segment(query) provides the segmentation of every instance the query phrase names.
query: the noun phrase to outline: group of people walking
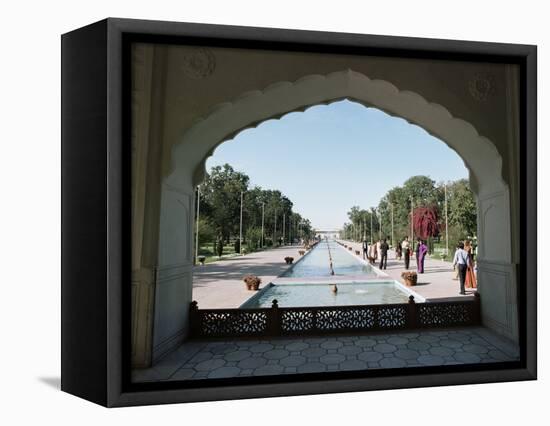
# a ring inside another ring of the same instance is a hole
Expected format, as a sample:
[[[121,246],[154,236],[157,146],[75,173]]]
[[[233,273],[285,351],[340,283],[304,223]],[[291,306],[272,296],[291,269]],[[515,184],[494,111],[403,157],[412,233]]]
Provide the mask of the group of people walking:
[[[410,265],[410,261],[413,252],[409,241],[409,237],[405,236],[402,242],[398,242],[396,249],[396,258],[400,260],[404,258],[405,269],[409,269]],[[424,264],[426,256],[428,252],[428,248],[424,240],[418,239],[415,252],[417,265],[417,269],[419,273],[424,273]]]
[[[470,241],[465,241],[458,244],[454,257],[453,264],[453,268],[457,273],[456,279],[460,279],[460,294],[465,294],[465,288],[477,288],[473,251],[473,247]],[[387,269],[387,261],[389,246],[387,242],[389,238],[387,239],[381,239],[374,243],[370,244],[365,240],[362,243],[362,247],[363,259],[367,259],[373,266],[380,258],[379,265],[379,269]],[[404,259],[404,265],[407,270],[410,268],[410,260],[413,254],[413,249],[407,235],[402,242],[398,242],[395,251],[397,260]],[[424,240],[418,239],[414,252],[417,265],[417,272],[421,274],[425,271],[424,265],[426,257],[428,253],[428,248]]]
[[[453,261],[453,268],[457,273],[456,280],[458,277],[460,284],[460,294],[465,295],[465,288],[477,288],[477,283],[475,271],[475,265],[473,251],[473,247],[470,241],[467,240],[459,243],[456,249]]]
[[[363,241],[362,246],[363,259],[367,259],[371,264],[375,264],[377,261],[379,255],[380,257],[379,269],[387,269],[387,261],[389,246],[386,239],[381,239],[374,243],[370,244],[365,240]]]
[[[389,248],[389,246],[386,239],[381,239],[375,243],[369,245],[366,240],[362,242],[363,256],[364,259],[368,259],[371,264],[375,264],[380,254],[380,269],[387,269],[387,255]],[[397,260],[404,258],[405,269],[409,269],[410,265],[410,260],[412,256],[412,249],[409,241],[409,237],[407,235],[402,242],[398,242],[395,251]],[[428,252],[428,248],[424,240],[419,239],[415,250],[417,265],[417,269],[419,273],[424,273],[424,264],[426,256]]]

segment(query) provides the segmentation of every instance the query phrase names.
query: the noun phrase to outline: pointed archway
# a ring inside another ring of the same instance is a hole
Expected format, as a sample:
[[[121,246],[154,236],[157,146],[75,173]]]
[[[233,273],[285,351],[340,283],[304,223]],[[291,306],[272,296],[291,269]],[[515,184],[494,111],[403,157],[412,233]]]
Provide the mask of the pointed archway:
[[[454,116],[443,106],[428,101],[418,93],[400,90],[388,81],[370,79],[363,74],[348,69],[326,75],[308,75],[294,82],[277,82],[263,89],[242,94],[236,99],[214,106],[208,115],[199,120],[185,132],[173,149],[171,157],[171,173],[162,181],[160,207],[158,253],[158,272],[167,276],[157,282],[153,304],[152,331],[152,359],[156,359],[184,338],[187,327],[187,312],[192,290],[192,249],[194,198],[194,187],[204,179],[205,162],[218,145],[245,129],[256,126],[266,120],[280,117],[291,112],[302,111],[312,106],[347,99],[375,108],[419,126],[445,143],[461,157],[470,173],[470,184],[478,201],[478,271],[484,324],[511,338],[517,338],[516,285],[512,252],[510,215],[511,210],[508,186],[502,176],[502,158],[492,142],[478,133],[472,124]]]

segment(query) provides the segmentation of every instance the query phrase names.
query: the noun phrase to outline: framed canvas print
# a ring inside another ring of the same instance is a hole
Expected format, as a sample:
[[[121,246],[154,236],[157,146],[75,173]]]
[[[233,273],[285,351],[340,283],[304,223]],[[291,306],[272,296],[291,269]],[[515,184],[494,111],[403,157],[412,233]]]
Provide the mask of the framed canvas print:
[[[536,46],[117,19],[107,19],[62,36],[62,389],[105,406],[119,406],[536,379]]]

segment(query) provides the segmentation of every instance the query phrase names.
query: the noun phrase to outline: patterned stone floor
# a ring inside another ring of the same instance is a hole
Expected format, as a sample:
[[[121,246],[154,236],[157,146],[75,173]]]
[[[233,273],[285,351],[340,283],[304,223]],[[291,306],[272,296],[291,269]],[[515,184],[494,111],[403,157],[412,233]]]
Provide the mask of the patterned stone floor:
[[[187,342],[152,368],[133,371],[133,378],[135,382],[252,376],[287,374],[333,371],[373,369],[513,361],[519,359],[519,352],[515,345],[482,327],[470,327],[432,331],[426,331],[339,337],[333,336],[281,339],[207,341],[195,341]]]

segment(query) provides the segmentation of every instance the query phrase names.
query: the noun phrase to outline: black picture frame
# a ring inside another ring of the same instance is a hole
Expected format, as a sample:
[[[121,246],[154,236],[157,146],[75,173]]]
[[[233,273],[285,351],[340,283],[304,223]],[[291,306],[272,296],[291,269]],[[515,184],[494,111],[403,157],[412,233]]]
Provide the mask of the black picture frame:
[[[371,390],[526,380],[536,380],[537,319],[537,183],[536,179],[537,157],[537,46],[304,31],[109,18],[62,36],[62,368],[62,390],[105,406],[122,406]],[[128,201],[130,184],[129,125],[129,45],[137,41],[160,43],[193,43],[226,46],[421,58],[432,58],[519,64],[521,72],[520,155],[520,236],[523,249],[518,270],[519,293],[518,298],[521,355],[520,362],[473,366],[428,367],[370,372],[340,372],[280,377],[252,378],[236,383],[229,379],[186,385],[180,382],[167,383],[133,384],[129,381],[130,206]]]

